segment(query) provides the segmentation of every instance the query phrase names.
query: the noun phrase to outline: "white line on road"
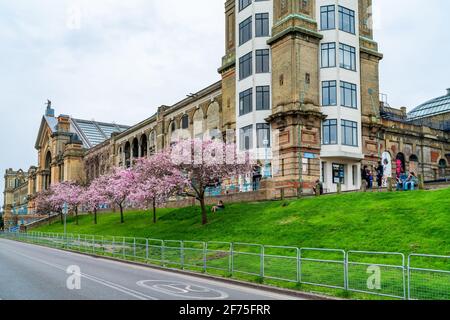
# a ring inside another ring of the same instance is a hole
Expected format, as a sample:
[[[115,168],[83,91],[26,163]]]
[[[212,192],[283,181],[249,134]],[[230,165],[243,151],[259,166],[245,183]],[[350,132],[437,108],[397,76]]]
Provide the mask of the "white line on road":
[[[127,288],[118,284],[83,273],[81,273],[81,276],[87,279],[100,284],[128,295],[141,300],[158,300],[157,298],[147,295],[132,289]],[[52,267],[66,272],[66,268],[62,266],[50,263],[40,259],[36,258],[32,258],[26,255],[6,249],[16,255],[22,256],[23,257]]]
[[[131,264],[125,262],[106,259],[96,256],[87,255],[79,253],[67,251],[50,247],[38,246],[40,248],[44,250],[52,251],[61,255],[61,254],[72,256],[83,257],[86,259],[91,259],[97,261],[100,259],[103,262],[123,266],[127,266],[128,268],[145,271],[159,274],[163,276],[169,273],[174,277],[179,279],[182,281],[191,281],[195,283],[201,283],[209,286],[214,285],[224,289],[235,290],[241,293],[248,294],[255,294],[265,296],[265,297],[277,300],[279,299],[284,300],[304,300],[298,297],[287,294],[283,294],[272,292],[262,289],[258,289],[224,282],[214,279],[205,279],[192,275],[180,274],[175,271],[169,270],[162,270],[148,266],[143,266]],[[25,247],[30,247],[35,245],[18,242],[16,243]],[[134,290],[125,288],[125,289],[134,291]],[[158,299],[151,297],[155,300],[159,300]],[[139,294],[143,295],[142,293],[138,292]]]

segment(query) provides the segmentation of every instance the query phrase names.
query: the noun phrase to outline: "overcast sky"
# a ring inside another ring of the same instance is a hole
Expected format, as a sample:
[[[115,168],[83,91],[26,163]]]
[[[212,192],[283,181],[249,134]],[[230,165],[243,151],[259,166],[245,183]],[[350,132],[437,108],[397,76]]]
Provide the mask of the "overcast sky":
[[[67,114],[74,117],[132,125],[152,115],[159,105],[175,103],[186,96],[220,79],[217,72],[224,49],[224,0],[0,0],[0,163],[1,177],[7,167],[27,169],[38,161],[34,144],[47,97],[52,100],[57,114]],[[450,85],[450,21],[448,17],[450,2],[446,0],[374,0],[375,36],[385,57],[381,64],[381,91],[388,94],[390,105],[413,107],[429,99],[443,94]],[[3,204],[3,194],[0,194],[0,203]],[[4,182],[0,180],[2,192]]]

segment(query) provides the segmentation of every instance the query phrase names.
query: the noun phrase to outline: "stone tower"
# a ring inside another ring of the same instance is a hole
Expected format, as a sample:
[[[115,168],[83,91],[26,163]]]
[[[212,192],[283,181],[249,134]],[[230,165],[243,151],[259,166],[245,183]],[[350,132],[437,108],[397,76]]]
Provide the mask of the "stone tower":
[[[218,70],[222,77],[222,93],[223,131],[236,129],[236,49],[236,0],[227,0],[225,4],[225,56],[223,57],[221,66]]]

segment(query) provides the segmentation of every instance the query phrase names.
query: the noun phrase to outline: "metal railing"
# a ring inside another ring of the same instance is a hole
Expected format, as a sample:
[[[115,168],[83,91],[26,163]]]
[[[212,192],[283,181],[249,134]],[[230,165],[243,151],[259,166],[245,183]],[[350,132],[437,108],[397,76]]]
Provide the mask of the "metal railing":
[[[110,236],[81,235],[37,232],[22,233],[18,232],[0,232],[0,237],[62,249],[141,262],[167,268],[176,268],[211,274],[258,280],[266,280],[310,286],[312,288],[324,288],[394,299],[450,300],[450,256],[443,256],[420,254],[411,254],[407,258],[401,253],[357,251],[348,251],[332,249],[302,248],[290,246],[278,246],[243,243],[189,241],[152,239]]]

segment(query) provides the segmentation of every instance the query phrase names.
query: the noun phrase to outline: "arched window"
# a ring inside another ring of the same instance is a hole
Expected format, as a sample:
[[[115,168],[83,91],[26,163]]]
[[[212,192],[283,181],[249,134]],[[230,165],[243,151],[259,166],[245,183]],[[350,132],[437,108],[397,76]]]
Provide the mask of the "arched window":
[[[194,138],[198,139],[202,139],[203,138],[204,128],[204,114],[202,109],[201,108],[195,112],[193,118],[193,132]]]
[[[150,147],[156,146],[154,145],[156,144],[155,137],[155,133],[156,132],[152,131],[149,136],[149,143]]]
[[[141,138],[141,145],[140,143],[141,151],[141,157],[146,157],[147,155],[148,145],[147,141],[147,137],[144,133]]]
[[[218,103],[217,102],[213,102],[208,108],[207,117],[207,130],[209,134],[209,138],[212,139],[221,139],[220,124],[220,108]]]
[[[149,145],[150,149],[149,151],[152,156],[156,151],[156,138],[155,131],[152,131],[149,136]]]
[[[419,160],[417,156],[415,155],[411,155],[409,159],[410,162],[419,162]]]
[[[396,159],[396,171],[398,178],[402,173],[406,173],[406,166],[405,155],[402,153],[398,153]]]
[[[439,162],[439,173],[441,178],[445,178],[446,176],[447,167],[447,163],[445,159],[441,159]]]
[[[184,129],[188,129],[189,127],[189,117],[186,113],[185,116],[184,114],[181,120],[181,128]]]
[[[133,141],[133,146],[132,150],[133,158],[135,159],[139,158],[139,143],[137,138],[134,138]]]
[[[130,162],[131,156],[131,146],[129,142],[126,142],[124,149],[125,159],[125,167],[129,168],[131,164]]]
[[[418,172],[419,166],[419,160],[417,156],[413,154],[414,155],[411,155],[409,159],[409,163],[410,171],[416,173]]]
[[[51,170],[52,156],[50,151],[48,151],[46,155],[45,164],[45,168],[47,171],[46,175],[44,179],[44,189],[46,190],[50,188],[51,184]]]
[[[177,130],[177,128],[176,121],[172,121],[170,125],[170,134],[168,138],[168,144],[171,146],[175,144],[178,141],[179,137],[179,133]]]

